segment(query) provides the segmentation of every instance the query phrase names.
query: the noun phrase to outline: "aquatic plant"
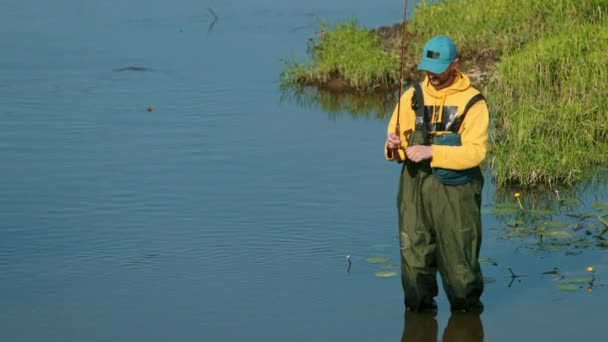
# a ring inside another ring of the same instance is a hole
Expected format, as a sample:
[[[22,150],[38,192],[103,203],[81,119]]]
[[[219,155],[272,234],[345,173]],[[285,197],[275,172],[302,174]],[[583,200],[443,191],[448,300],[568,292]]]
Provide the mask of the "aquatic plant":
[[[492,208],[484,208],[483,215],[496,216],[496,222],[502,222],[504,226],[495,228],[503,239],[519,239],[526,247],[539,252],[562,252],[568,254],[576,254],[585,249],[595,247],[604,249],[608,248],[608,244],[603,236],[608,232],[608,223],[604,218],[608,213],[603,206],[608,206],[608,202],[594,202],[592,206],[597,212],[580,212],[581,203],[561,201],[532,203],[526,208],[521,200],[522,195],[518,192],[514,194],[515,202],[499,202],[494,204]],[[598,221],[604,226],[598,225]],[[592,219],[597,218],[597,222]]]

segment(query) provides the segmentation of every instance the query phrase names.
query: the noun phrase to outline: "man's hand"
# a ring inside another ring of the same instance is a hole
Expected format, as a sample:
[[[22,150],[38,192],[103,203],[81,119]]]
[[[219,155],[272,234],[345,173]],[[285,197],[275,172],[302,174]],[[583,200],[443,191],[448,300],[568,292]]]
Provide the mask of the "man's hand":
[[[432,158],[432,147],[424,145],[413,145],[415,146],[410,146],[406,148],[405,152],[408,159],[414,162],[418,162]]]
[[[397,148],[401,147],[401,141],[398,135],[394,133],[388,133],[387,138],[386,145],[387,149],[392,150],[399,149]]]

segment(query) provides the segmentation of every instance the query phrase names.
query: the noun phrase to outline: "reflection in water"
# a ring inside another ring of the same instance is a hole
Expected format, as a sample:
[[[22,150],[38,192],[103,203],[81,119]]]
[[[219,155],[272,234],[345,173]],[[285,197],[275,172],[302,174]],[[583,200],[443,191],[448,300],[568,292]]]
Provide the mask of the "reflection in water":
[[[441,341],[446,342],[482,342],[484,338],[483,325],[479,314],[463,313],[453,313],[450,317],[447,325],[443,333],[443,337]],[[402,337],[402,342],[437,342],[438,332],[438,325],[435,317],[436,313],[418,313],[406,311],[404,318],[404,325]]]
[[[404,318],[404,325],[402,337],[402,342],[437,342],[438,326],[437,322],[435,318],[436,313],[417,313],[406,310]]]
[[[342,113],[351,115],[355,117],[374,117],[378,119],[383,119],[388,118],[395,106],[397,94],[394,92],[377,92],[365,94],[360,94],[352,92],[339,92],[322,89],[315,87],[287,87],[282,90],[282,98],[295,101],[299,106],[304,107],[317,106],[331,116],[334,117]]]

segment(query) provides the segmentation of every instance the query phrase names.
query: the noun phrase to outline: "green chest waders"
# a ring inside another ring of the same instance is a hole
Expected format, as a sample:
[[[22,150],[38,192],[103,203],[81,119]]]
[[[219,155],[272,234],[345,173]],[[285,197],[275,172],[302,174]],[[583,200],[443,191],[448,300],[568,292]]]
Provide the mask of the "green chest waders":
[[[438,178],[428,161],[417,163],[405,161],[402,169],[397,200],[399,219],[399,230],[402,280],[405,296],[405,305],[410,310],[419,311],[436,310],[434,298],[438,293],[437,271],[439,271],[452,311],[480,311],[484,308],[480,300],[483,289],[482,274],[478,260],[481,243],[481,193],[483,185],[483,178],[479,167],[468,170],[466,176],[454,185],[447,184]],[[430,145],[434,139],[429,132],[429,124],[424,115],[424,108],[420,86],[416,84],[413,99],[413,106],[416,112],[416,130],[412,132],[408,145],[420,144]],[[469,106],[452,126],[456,134]]]

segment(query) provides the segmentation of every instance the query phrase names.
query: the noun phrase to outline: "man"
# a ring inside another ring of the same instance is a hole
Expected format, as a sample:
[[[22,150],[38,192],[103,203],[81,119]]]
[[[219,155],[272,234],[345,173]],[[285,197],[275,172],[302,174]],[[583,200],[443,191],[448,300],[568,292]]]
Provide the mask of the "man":
[[[427,72],[424,81],[407,89],[403,95],[390,120],[384,154],[388,160],[403,163],[397,197],[402,278],[406,309],[414,311],[437,311],[434,297],[438,294],[437,275],[439,270],[452,311],[482,312],[483,308],[480,298],[483,291],[483,278],[478,260],[481,243],[481,196],[483,177],[479,166],[485,158],[487,149],[489,114],[487,104],[478,90],[471,86],[469,78],[457,68],[458,60],[455,43],[448,36],[436,36],[429,40],[424,47],[418,69]]]

